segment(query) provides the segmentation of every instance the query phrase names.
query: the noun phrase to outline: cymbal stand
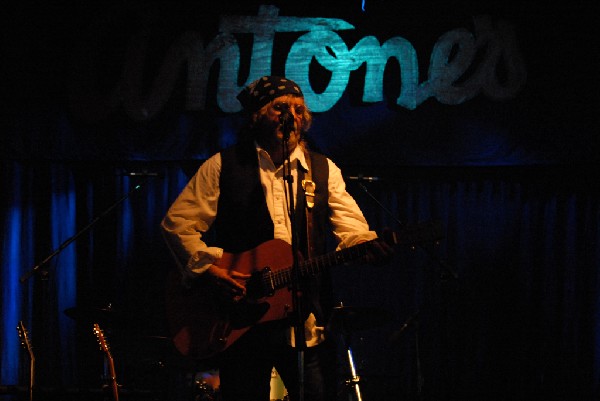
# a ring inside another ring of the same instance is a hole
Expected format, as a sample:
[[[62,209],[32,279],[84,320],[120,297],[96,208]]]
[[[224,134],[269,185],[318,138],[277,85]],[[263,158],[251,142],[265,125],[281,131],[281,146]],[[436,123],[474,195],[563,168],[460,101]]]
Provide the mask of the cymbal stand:
[[[339,337],[341,344],[345,350],[350,372],[350,378],[344,381],[345,387],[339,394],[340,396],[342,391],[347,392],[349,401],[362,401],[362,396],[360,386],[360,378],[357,373],[351,345],[351,336],[354,331],[362,329],[382,323],[384,319],[387,320],[387,313],[384,309],[366,308],[362,309],[348,307],[344,307],[341,301],[338,306],[334,307],[333,311],[327,326],[326,331]],[[352,391],[345,391],[352,386]],[[366,313],[370,313],[368,319]]]
[[[407,327],[414,322],[416,328],[415,333],[416,364],[417,374],[417,396],[420,401],[422,396],[424,381],[421,365],[420,349],[419,326],[418,312],[409,317],[399,331],[392,336],[395,342]],[[445,280],[449,278],[456,280],[458,279],[458,275],[454,269],[444,260],[435,255],[431,247],[421,245],[420,247],[430,259],[438,264],[442,270],[439,278]],[[401,221],[374,196],[361,181],[372,181],[379,178],[373,176],[368,179],[359,177],[358,185],[363,191],[369,197],[390,217],[395,220],[400,227],[404,226],[403,222]]]
[[[351,348],[348,343],[346,346],[347,350],[347,354],[351,376],[351,377],[344,382],[347,387],[354,387],[354,393],[356,397],[356,401],[362,401],[362,397],[360,389],[360,377],[357,375],[353,356]],[[352,401],[352,393],[349,393],[348,400]]]
[[[346,388],[353,387],[353,391],[348,393],[348,401],[354,401],[353,393],[355,396],[355,401],[362,401],[362,397],[360,389],[360,376],[357,375],[356,367],[351,347],[350,348],[351,338],[351,331],[347,329],[346,325],[342,320],[339,327],[340,329],[340,337],[343,345],[346,351],[350,372],[350,378],[345,380],[344,384]],[[340,306],[342,305],[340,302]]]

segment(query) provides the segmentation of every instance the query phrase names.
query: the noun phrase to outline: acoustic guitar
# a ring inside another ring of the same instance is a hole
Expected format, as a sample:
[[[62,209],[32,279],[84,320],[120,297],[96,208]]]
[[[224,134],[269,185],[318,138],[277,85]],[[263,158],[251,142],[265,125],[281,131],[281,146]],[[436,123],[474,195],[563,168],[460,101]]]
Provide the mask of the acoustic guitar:
[[[253,326],[261,323],[288,318],[293,311],[292,304],[293,262],[291,246],[281,239],[273,239],[261,244],[255,248],[238,254],[224,252],[217,265],[233,271],[249,274],[250,278],[245,282],[246,294],[242,300],[225,300],[215,292],[214,286],[206,277],[200,276],[188,287],[182,285],[180,273],[174,269],[168,275],[166,293],[166,312],[175,348],[183,355],[202,359],[212,357],[228,348]],[[298,268],[301,279],[305,279],[316,276],[331,267],[359,260],[368,254],[370,243],[367,242],[300,262]],[[392,244],[414,245],[426,242],[435,242],[442,238],[441,225],[436,221],[409,226],[400,233],[391,233],[388,242]]]
[[[103,351],[108,362],[109,374],[110,375],[109,379],[113,397],[113,401],[119,401],[119,393],[113,356],[112,356],[108,342],[105,336],[103,331],[97,323],[94,323],[93,330],[96,336],[101,349]]]
[[[23,348],[27,351],[29,359],[29,389],[28,387],[29,400],[32,401],[33,399],[33,392],[35,381],[35,357],[30,339],[29,338],[29,334],[22,320],[18,322],[17,330],[20,341]]]

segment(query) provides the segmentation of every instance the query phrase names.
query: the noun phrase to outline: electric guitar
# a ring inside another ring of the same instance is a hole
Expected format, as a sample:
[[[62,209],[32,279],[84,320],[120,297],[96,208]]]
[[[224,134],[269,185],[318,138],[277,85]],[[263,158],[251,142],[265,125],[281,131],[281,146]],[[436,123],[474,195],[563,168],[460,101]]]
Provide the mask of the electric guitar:
[[[33,352],[33,348],[30,340],[28,331],[24,325],[23,321],[19,321],[17,328],[18,335],[22,346],[27,352],[29,357],[29,393],[29,400],[32,401],[33,399],[33,390],[35,382],[35,357]]]
[[[292,310],[292,289],[293,262],[291,246],[283,240],[273,239],[261,244],[255,248],[241,253],[235,254],[225,252],[216,265],[242,273],[249,274],[250,278],[245,282],[246,296],[240,300],[225,300],[215,292],[213,284],[205,277],[199,276],[188,289],[182,285],[180,273],[174,269],[169,273],[166,291],[166,312],[175,348],[183,355],[202,359],[211,357],[225,350],[254,325],[266,322],[288,318]],[[298,263],[299,273],[302,279],[314,277],[322,273],[326,268],[355,261],[366,256],[370,246],[369,241]],[[436,222],[416,224],[409,227],[401,233],[392,233],[388,243],[414,245],[426,242],[435,242],[442,238],[440,224]]]
[[[107,341],[103,331],[97,323],[94,323],[93,330],[96,336],[101,349],[105,353],[108,363],[110,378],[110,383],[112,390],[113,397],[114,401],[119,401],[119,397],[118,384],[116,378],[116,373],[114,364],[114,360],[111,353],[110,348]]]

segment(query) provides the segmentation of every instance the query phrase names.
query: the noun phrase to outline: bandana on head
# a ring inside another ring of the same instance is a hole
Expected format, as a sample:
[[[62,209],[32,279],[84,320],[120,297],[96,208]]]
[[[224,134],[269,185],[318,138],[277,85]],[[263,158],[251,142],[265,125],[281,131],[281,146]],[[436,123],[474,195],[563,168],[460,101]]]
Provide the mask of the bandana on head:
[[[238,94],[237,98],[240,102],[245,110],[252,113],[257,111],[265,105],[276,98],[284,95],[291,94],[303,97],[303,93],[296,83],[286,78],[278,76],[265,76],[253,82],[246,87]]]

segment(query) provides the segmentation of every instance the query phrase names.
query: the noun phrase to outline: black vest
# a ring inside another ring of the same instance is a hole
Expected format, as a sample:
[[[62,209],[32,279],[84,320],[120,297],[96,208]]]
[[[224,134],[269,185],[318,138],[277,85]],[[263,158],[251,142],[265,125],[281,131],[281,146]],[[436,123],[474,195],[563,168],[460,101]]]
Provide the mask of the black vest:
[[[274,226],[270,216],[260,181],[257,155],[253,144],[242,143],[226,149],[221,152],[222,163],[220,178],[220,193],[217,217],[212,227],[215,237],[215,244],[228,252],[236,253],[251,249],[268,240],[273,239]],[[325,253],[326,234],[329,227],[328,192],[328,168],[327,159],[322,155],[310,151],[312,171],[312,180],[316,183],[315,204],[313,211],[313,231],[312,235],[316,255]],[[304,190],[298,188],[295,202],[296,210],[296,220],[300,237],[300,250],[306,256],[306,227]],[[300,169],[297,185],[301,182],[304,176],[304,171]]]
[[[221,152],[220,196],[218,203],[217,216],[211,228],[215,239],[215,245],[230,253],[237,253],[251,249],[273,238],[274,226],[267,205],[260,179],[257,154],[253,143],[242,142]],[[312,180],[316,183],[315,198],[315,205],[312,210],[313,218],[312,238],[315,256],[326,252],[327,237],[331,230],[329,224],[328,191],[328,164],[326,156],[310,151]],[[317,315],[320,324],[328,313],[321,313],[331,309],[331,282],[328,271],[304,286],[312,305],[308,308]],[[299,186],[295,201],[300,251],[307,256],[305,202],[304,191]],[[300,168],[298,180],[294,185],[299,185],[304,177],[304,171]]]

